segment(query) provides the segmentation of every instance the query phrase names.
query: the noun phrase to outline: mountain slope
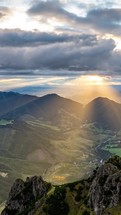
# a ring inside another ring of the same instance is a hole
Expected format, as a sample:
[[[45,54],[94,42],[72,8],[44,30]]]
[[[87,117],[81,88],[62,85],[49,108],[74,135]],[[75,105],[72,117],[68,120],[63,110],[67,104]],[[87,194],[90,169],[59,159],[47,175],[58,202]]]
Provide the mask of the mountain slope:
[[[37,215],[95,215],[109,215],[107,214],[116,215],[120,215],[121,201],[121,194],[120,196],[121,188],[121,182],[120,184],[121,176],[121,158],[115,156],[107,161],[101,166],[94,171],[92,175],[88,179],[84,179],[80,181],[69,184],[67,184],[60,186],[54,186],[50,184],[45,182],[41,177],[37,177],[27,178],[25,182],[23,180],[17,179],[12,187],[7,201],[6,206],[1,215],[30,215],[28,214]]]
[[[23,102],[23,99],[21,104],[21,98],[22,96],[22,95],[18,94],[18,100],[20,100],[19,102],[21,105],[19,106],[15,105],[16,97],[14,97],[15,99],[15,101],[11,101],[10,99],[7,101],[8,105],[13,106],[13,111],[11,107],[9,111],[6,111],[6,114],[3,114],[2,117],[9,119],[20,119],[24,117],[25,115],[29,115],[36,118],[40,118],[49,121],[58,123],[57,122],[58,118],[60,117],[61,113],[66,115],[70,114],[75,116],[79,116],[81,114],[82,106],[82,105],[69,99],[64,98],[59,96],[56,94],[49,94],[45,96],[41,97],[34,97],[28,96],[27,99],[25,95],[23,96],[26,100],[26,102]]]
[[[11,93],[4,93],[0,92],[0,110],[2,114],[0,118],[0,202],[4,201],[11,185],[15,179],[19,177],[23,179],[34,174],[43,176],[45,180],[50,181],[55,184],[61,184],[74,181],[89,174],[89,173],[101,159],[104,159],[110,156],[110,152],[104,151],[106,141],[109,146],[109,138],[112,143],[115,135],[116,132],[99,129],[91,123],[86,123],[88,118],[88,113],[90,110],[90,106],[85,113],[86,107],[83,108],[83,115],[82,112],[82,106],[80,104],[54,94],[47,95],[43,97],[38,97],[18,94],[10,92]],[[99,111],[98,128],[100,126],[113,129],[105,115],[105,109],[110,110],[111,114],[119,107],[119,114],[120,112],[120,104],[114,103],[115,108],[111,109],[111,105],[104,106],[101,110],[100,105],[94,109],[96,115]],[[97,103],[102,105],[103,98],[99,98]],[[114,139],[118,142],[120,139],[120,135]],[[81,116],[83,118],[83,122],[81,125]],[[104,116],[104,124],[101,120]],[[121,124],[117,123],[119,128]],[[121,147],[119,143],[117,147]],[[113,118],[117,120],[116,116]],[[104,100],[108,101],[110,100],[106,99]],[[94,118],[92,122],[95,122]],[[120,120],[119,116],[118,120]]]
[[[23,95],[18,93],[10,92],[0,92],[0,117],[1,117],[8,114],[10,112],[15,110],[20,107],[21,107],[26,104],[28,104],[33,101],[37,99],[37,97],[35,96]]]
[[[94,99],[94,100],[85,106],[83,110],[82,117],[83,122],[95,122],[97,126],[101,127],[105,129],[117,130],[121,129],[121,104],[115,102],[106,98],[99,97],[99,98]]]
[[[73,129],[77,130],[80,125],[80,119],[79,117],[82,106],[80,104],[59,96],[55,94],[47,95],[41,98],[33,96],[26,95],[22,95],[17,93],[9,92],[8,93],[0,92],[0,203],[5,200],[9,189],[15,178],[19,177],[23,179],[27,176],[31,176],[34,174],[38,174],[47,175],[48,180],[54,180],[54,174],[56,170],[57,177],[56,181],[60,180],[59,179],[57,171],[58,169],[62,172],[63,167],[64,169],[65,163],[69,166],[68,170],[72,169],[75,171],[73,166],[71,164],[77,155],[75,151],[75,147],[79,149],[78,155],[80,154],[81,148],[77,142],[78,138],[72,148],[70,146],[73,140],[77,138],[77,131],[72,132],[72,128]],[[74,172],[70,173],[72,174],[67,174],[67,180],[72,180],[72,177],[74,177]],[[61,179],[65,179],[64,175]]]

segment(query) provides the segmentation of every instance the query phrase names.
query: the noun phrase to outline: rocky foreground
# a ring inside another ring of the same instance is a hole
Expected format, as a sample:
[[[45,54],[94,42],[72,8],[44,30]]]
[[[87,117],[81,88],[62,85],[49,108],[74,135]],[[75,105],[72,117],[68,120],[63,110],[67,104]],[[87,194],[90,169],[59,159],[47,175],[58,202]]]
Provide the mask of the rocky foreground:
[[[92,175],[88,179],[84,179],[80,181],[64,185],[58,186],[54,186],[49,183],[45,182],[41,177],[37,177],[35,176],[31,178],[27,178],[25,182],[21,179],[17,179],[12,187],[4,210],[0,215],[121,215],[121,157],[115,156],[110,159],[95,170]]]

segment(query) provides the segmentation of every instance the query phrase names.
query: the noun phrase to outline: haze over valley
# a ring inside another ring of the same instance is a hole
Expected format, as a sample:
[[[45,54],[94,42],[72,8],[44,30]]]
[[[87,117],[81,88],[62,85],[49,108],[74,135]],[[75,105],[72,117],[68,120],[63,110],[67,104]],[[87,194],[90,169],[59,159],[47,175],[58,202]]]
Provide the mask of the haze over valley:
[[[86,105],[81,104],[72,100],[62,97],[56,94],[49,94],[42,97],[27,95],[11,92],[0,92],[0,166],[1,170],[0,175],[0,201],[3,202],[6,198],[11,185],[15,179],[19,177],[24,179],[28,176],[37,175],[42,175],[45,180],[54,184],[62,184],[79,180],[80,178],[84,178],[89,176],[92,170],[104,160],[108,158],[113,154],[121,155],[121,119],[120,115],[121,109],[121,104],[107,98],[99,97],[91,101]]]

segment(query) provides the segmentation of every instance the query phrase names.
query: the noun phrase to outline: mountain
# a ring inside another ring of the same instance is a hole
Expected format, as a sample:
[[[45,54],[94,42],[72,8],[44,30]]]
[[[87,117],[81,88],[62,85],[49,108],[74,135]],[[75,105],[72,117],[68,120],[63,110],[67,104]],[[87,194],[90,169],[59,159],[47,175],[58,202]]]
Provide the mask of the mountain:
[[[89,123],[91,122],[95,123],[98,127],[102,127],[103,129],[116,130],[120,130],[121,128],[121,104],[115,102],[107,98],[104,98],[100,97],[95,99],[85,106],[82,113],[82,121],[85,122]]]
[[[94,170],[92,175],[89,178],[81,180],[77,182],[72,183],[59,186],[54,186],[51,184],[46,182],[40,177],[35,176],[31,178],[27,178],[26,181],[19,179],[16,180],[11,189],[5,208],[1,214],[2,215],[10,215],[10,214],[14,215],[18,214],[19,215],[40,215],[38,214],[45,215],[105,215],[116,215],[120,214],[121,204],[121,181],[120,183],[121,175],[121,157],[116,156],[111,158],[102,165]]]
[[[16,109],[21,107],[26,104],[27,104],[37,99],[37,97],[35,96],[23,95],[18,93],[10,92],[0,92],[0,115],[1,119],[4,115],[10,114],[8,113],[16,110]]]
[[[79,154],[80,152],[79,140],[77,144],[77,140],[72,146],[73,139],[78,139],[78,129],[80,129],[80,113],[82,109],[82,105],[78,103],[68,99],[59,96],[55,94],[52,94],[41,97],[26,95],[10,92],[0,92],[0,203],[4,201],[6,197],[11,185],[15,179],[15,178],[19,177],[23,179],[27,176],[31,176],[34,174],[42,174],[46,178],[57,183],[62,183],[58,175],[63,173],[61,172],[65,167],[65,165],[68,166],[68,170],[73,169],[72,173],[63,175],[62,179],[67,180],[72,180],[75,174],[75,168],[71,164]],[[74,150],[77,148],[78,152]],[[55,178],[55,172],[57,176]],[[77,173],[77,177],[79,177]]]
[[[95,99],[86,105],[84,106],[79,103],[66,98],[61,97],[56,94],[49,94],[42,97],[39,97],[27,95],[23,95],[18,93],[8,92],[9,93],[0,92],[0,117],[1,119],[25,121],[32,119],[39,119],[42,121],[50,122],[50,124],[57,125],[71,124],[76,125],[81,123],[96,123],[97,126],[105,129],[114,130],[120,130],[121,126],[121,104],[118,103],[107,98],[99,97]]]
[[[42,97],[39,97],[24,95],[16,93],[10,93],[12,92],[8,93],[1,93],[0,100],[1,106],[0,113],[1,118],[8,119],[23,119],[25,115],[26,116],[30,116],[36,118],[40,118],[49,121],[57,123],[60,118],[61,114],[67,115],[68,118],[69,113],[75,117],[79,117],[80,113],[81,115],[82,105],[69,99],[64,98],[59,96],[56,94],[49,94]]]

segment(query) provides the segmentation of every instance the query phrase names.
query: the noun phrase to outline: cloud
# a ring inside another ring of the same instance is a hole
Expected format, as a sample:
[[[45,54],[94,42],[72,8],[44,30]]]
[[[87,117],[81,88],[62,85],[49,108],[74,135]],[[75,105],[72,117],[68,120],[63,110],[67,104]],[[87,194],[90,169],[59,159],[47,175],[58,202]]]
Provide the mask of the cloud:
[[[42,69],[43,70],[47,69],[52,70],[78,70],[82,71],[87,70],[109,70],[109,69],[113,70],[116,60],[117,62],[117,69],[119,72],[120,64],[120,57],[115,55],[117,54],[114,52],[115,46],[114,40],[105,40],[99,39],[92,45],[87,45],[87,41],[82,47],[82,41],[75,42],[61,43],[55,43],[41,46],[27,47],[18,47],[9,49],[9,47],[4,47],[0,48],[0,62],[1,70],[4,69],[8,70],[9,69],[14,70],[29,70],[28,74],[30,75],[32,70],[38,70],[40,74]],[[12,75],[12,70],[11,73]]]
[[[4,30],[0,29],[0,46],[3,47],[30,47],[44,45],[52,44],[57,43],[63,43],[74,42],[76,43],[81,42],[81,45],[84,46],[88,45],[87,46],[95,44],[97,41],[96,35],[89,35],[83,34],[79,35],[61,34],[41,32],[37,31],[33,32],[29,31],[23,31],[19,29],[10,30],[6,29]]]
[[[85,11],[85,14],[77,13],[73,13],[73,11],[69,9],[69,4],[73,5],[74,0],[67,1],[63,0],[59,1],[50,0],[46,1],[32,1],[33,3],[27,12],[28,15],[31,20],[36,19],[40,24],[44,22],[49,25],[53,25],[56,30],[50,33],[46,32],[32,31],[26,31],[18,29],[0,29],[0,74],[4,73],[4,70],[9,73],[14,74],[41,74],[41,71],[49,70],[49,72],[57,71],[68,71],[70,75],[72,71],[100,71],[121,72],[121,65],[120,60],[121,56],[121,52],[116,52],[116,45],[114,39],[101,39],[107,34],[120,35],[121,31],[120,25],[121,19],[121,8],[98,8],[94,9],[94,5],[89,5],[88,10],[87,9],[87,2],[76,1],[76,6]],[[7,9],[3,8],[1,9],[7,13],[8,13]]]
[[[7,7],[0,6],[0,19],[10,14],[11,12],[11,10]]]
[[[78,32],[78,28],[82,28],[83,33],[87,28],[89,32],[92,33],[96,32],[99,33],[105,33],[107,34],[112,33],[116,35],[121,35],[121,8],[101,8],[91,9],[91,5],[89,10],[85,11],[87,15],[83,16],[70,12],[66,8],[62,2],[58,1],[57,2],[53,1],[40,1],[42,2],[34,3],[28,11],[29,16],[33,16],[36,18],[41,21],[48,22],[50,21],[48,20],[56,20],[62,24],[64,25],[63,31],[64,31],[65,25],[69,28],[70,26],[70,29],[74,29],[75,27]],[[80,6],[81,8],[81,3]]]
[[[102,32],[106,33],[121,34],[121,23],[120,25],[121,21],[121,9],[114,8],[112,9],[98,9],[89,11],[86,18],[85,17],[86,22],[91,24],[92,22],[93,27],[99,31],[99,32],[103,31]]]
[[[32,8],[29,8],[28,13],[29,15],[39,17],[37,18],[41,21],[48,22],[48,19],[57,19],[61,21],[62,22],[72,21],[72,22],[78,17],[72,13],[71,13],[64,9],[64,5],[61,1],[57,1],[51,0],[53,1],[42,1],[35,3],[30,7]]]

